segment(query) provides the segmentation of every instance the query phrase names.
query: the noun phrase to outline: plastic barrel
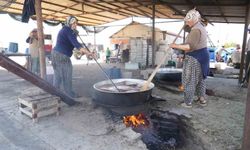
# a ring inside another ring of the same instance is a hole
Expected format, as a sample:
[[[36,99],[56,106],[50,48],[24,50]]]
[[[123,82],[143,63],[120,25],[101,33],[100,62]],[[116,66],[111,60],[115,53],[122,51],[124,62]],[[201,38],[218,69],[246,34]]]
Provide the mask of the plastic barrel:
[[[116,67],[112,67],[114,68],[111,68],[106,71],[108,75],[111,79],[117,79],[121,78],[121,69]]]
[[[209,51],[210,57],[210,61],[215,61],[215,50],[210,48]]]

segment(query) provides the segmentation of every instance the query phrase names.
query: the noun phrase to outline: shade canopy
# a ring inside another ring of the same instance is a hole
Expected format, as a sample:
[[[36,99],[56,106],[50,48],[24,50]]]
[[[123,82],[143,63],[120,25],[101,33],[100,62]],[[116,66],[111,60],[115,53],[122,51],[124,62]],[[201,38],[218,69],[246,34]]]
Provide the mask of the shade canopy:
[[[206,20],[211,23],[217,22],[224,23],[245,23],[245,19],[247,15],[247,10],[249,6],[248,0],[181,0],[42,0],[42,14],[43,20],[54,21],[59,21],[63,22],[67,16],[72,15],[76,16],[79,20],[79,25],[91,26],[95,26],[104,24],[130,17],[147,17],[151,18],[152,16],[153,1],[155,1],[156,6],[155,13],[155,18],[176,19],[181,19],[186,15],[187,11],[195,7],[201,12],[202,17]],[[25,0],[0,0],[0,13],[9,13],[19,15],[21,15],[23,7]],[[35,19],[35,16],[32,17]]]

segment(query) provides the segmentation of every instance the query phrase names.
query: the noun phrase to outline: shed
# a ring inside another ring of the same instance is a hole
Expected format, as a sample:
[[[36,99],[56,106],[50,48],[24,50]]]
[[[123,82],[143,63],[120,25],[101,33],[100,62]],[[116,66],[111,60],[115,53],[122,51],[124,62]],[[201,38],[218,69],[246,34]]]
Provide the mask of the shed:
[[[111,43],[112,44],[119,45],[115,47],[119,47],[121,51],[122,55],[122,61],[124,62],[139,63],[140,67],[144,67],[152,65],[152,27],[144,24],[133,21],[132,22],[120,30],[115,33],[111,36],[110,35]],[[155,28],[155,33],[156,49],[157,51],[155,57],[156,64],[158,64],[160,59],[166,52],[167,44],[173,43],[172,42],[177,35],[173,33],[165,31],[160,30],[159,28]],[[170,59],[173,53],[172,51],[169,51],[169,56],[167,60],[166,58],[166,62]],[[182,40],[182,36],[179,36],[178,41]]]

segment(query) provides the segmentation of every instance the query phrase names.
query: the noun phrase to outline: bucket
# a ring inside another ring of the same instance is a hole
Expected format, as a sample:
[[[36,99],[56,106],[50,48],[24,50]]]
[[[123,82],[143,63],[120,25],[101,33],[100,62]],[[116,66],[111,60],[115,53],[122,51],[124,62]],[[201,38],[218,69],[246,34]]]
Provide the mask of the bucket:
[[[10,42],[9,45],[8,52],[17,53],[18,51],[18,43]]]
[[[111,79],[117,79],[121,78],[121,72],[120,68],[114,67],[112,68],[111,68],[106,71],[108,75]]]

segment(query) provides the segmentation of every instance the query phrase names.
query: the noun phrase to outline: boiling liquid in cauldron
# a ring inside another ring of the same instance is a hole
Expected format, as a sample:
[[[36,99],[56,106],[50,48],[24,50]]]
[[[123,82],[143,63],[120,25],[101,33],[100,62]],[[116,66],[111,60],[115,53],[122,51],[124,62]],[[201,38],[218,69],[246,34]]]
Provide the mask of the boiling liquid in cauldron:
[[[111,84],[105,84],[99,87],[98,88],[105,91],[116,92],[118,92],[116,88],[116,87],[118,88],[119,90],[119,92],[136,92],[140,91],[141,85],[135,82],[127,81],[124,81],[120,82],[114,84],[117,86],[115,87],[114,85],[110,83]]]

